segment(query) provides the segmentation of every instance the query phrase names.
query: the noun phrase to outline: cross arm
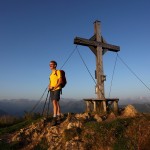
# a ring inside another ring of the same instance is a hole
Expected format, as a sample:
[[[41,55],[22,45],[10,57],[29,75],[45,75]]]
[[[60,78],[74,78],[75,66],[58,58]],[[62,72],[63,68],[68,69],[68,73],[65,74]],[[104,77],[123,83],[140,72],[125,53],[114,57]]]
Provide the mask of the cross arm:
[[[86,46],[95,46],[93,47],[97,46],[95,47],[99,46],[103,48],[108,49],[110,51],[116,52],[120,51],[120,47],[118,46],[113,45],[100,42],[94,41],[91,40],[78,37],[77,36],[74,40],[74,44],[76,44]]]

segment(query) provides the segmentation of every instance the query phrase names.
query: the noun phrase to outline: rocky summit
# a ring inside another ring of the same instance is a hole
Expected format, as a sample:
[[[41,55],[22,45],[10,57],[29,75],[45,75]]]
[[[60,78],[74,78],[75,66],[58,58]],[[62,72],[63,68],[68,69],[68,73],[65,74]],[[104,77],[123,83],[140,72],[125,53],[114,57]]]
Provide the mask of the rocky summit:
[[[112,112],[107,114],[89,113],[72,114],[72,113],[65,114],[61,116],[61,123],[55,126],[52,126],[52,117],[42,118],[35,122],[13,133],[8,136],[9,140],[6,142],[12,145],[15,145],[15,149],[28,150],[61,150],[110,150],[131,149],[148,150],[150,146],[150,114],[144,114],[138,113],[134,107],[130,105],[123,109],[119,111],[119,115]]]

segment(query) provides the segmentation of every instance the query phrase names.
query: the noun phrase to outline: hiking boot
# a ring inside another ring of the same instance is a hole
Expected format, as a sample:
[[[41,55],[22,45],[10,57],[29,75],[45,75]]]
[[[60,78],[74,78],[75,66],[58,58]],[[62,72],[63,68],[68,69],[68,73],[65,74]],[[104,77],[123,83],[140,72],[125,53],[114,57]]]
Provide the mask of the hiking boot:
[[[52,126],[56,126],[57,124],[57,118],[55,117],[53,117],[52,124]]]
[[[57,122],[59,125],[61,121],[61,117],[59,115],[57,118]]]
[[[44,119],[43,124],[44,128],[45,127],[47,123],[46,119]]]

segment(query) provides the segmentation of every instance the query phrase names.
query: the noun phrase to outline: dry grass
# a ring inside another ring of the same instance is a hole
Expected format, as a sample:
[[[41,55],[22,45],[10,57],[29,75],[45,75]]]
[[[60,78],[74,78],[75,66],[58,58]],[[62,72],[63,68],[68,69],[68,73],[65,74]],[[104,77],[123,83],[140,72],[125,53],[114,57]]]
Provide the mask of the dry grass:
[[[124,150],[128,149],[133,150],[137,149],[138,150],[148,150],[150,146],[150,116],[148,115],[144,116],[139,116],[131,118],[119,118],[114,120],[110,122],[96,123],[98,122],[89,122],[85,124],[85,128],[83,134],[84,139],[86,148],[88,149],[92,149],[97,150],[97,148],[106,147],[104,146],[110,147],[114,150]]]
[[[21,121],[21,119],[13,116],[7,115],[2,115],[4,116],[0,116],[0,127],[4,127],[9,126],[17,122]]]
[[[148,150],[150,146],[150,115],[149,115],[142,117],[138,117],[134,118],[134,120],[131,126],[130,125],[126,131],[126,137],[129,137],[131,139],[129,143],[131,146],[132,144],[132,149],[143,150]]]

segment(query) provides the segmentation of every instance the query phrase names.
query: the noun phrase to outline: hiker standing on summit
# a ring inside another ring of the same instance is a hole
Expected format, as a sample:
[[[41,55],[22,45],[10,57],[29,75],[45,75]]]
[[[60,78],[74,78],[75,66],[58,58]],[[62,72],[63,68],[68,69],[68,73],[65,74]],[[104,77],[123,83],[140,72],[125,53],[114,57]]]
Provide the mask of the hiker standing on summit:
[[[60,107],[59,103],[61,90],[62,78],[61,71],[56,69],[57,65],[57,62],[55,61],[50,61],[50,64],[49,65],[52,72],[51,73],[49,78],[50,80],[49,89],[50,93],[50,97],[53,105],[53,117],[52,126],[54,126],[60,123]]]

